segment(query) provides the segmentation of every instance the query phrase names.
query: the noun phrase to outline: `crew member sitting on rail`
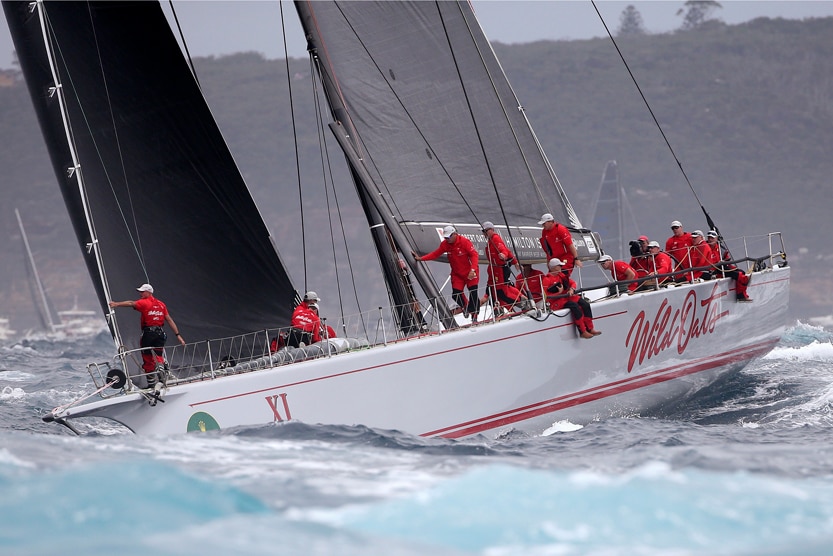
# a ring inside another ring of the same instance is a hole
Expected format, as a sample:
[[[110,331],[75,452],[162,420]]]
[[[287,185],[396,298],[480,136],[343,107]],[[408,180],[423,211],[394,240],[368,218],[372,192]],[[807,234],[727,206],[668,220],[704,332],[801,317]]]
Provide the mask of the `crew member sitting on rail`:
[[[542,278],[544,290],[547,294],[547,300],[551,310],[555,311],[562,308],[570,309],[576,327],[581,338],[589,339],[602,333],[595,330],[592,319],[592,312],[589,302],[581,296],[575,294],[576,284],[562,269],[564,263],[560,259],[554,258],[548,261],[549,273]]]
[[[313,310],[312,305],[317,305],[320,299],[317,293],[313,291],[308,291],[305,295],[303,301],[294,310],[291,321],[291,327],[286,342],[289,346],[297,348],[302,344],[309,345],[312,343],[321,341],[322,337],[321,333],[322,329],[320,320],[316,310]]]
[[[629,264],[622,261],[614,261],[612,257],[608,255],[602,255],[597,262],[606,270],[610,272],[614,281],[635,280],[637,277],[636,272]],[[609,290],[610,295],[616,295],[634,291],[638,286],[638,282],[633,282],[629,284],[610,285]]]

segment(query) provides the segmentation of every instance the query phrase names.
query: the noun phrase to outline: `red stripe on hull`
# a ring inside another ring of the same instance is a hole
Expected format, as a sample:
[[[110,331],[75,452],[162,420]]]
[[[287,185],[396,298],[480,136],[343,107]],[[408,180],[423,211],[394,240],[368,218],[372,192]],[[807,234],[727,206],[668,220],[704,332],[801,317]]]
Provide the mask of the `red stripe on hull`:
[[[751,346],[743,350],[722,354],[718,358],[693,364],[679,365],[596,387],[580,392],[570,394],[465,423],[421,434],[425,437],[438,436],[446,438],[458,438],[475,434],[503,426],[590,402],[653,385],[740,361],[748,360],[768,352],[778,342],[774,340]]]

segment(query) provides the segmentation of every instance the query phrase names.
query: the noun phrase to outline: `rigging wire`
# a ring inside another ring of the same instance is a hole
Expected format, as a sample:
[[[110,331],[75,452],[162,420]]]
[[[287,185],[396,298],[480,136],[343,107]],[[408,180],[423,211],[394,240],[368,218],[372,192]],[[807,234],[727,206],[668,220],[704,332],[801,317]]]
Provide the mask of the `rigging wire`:
[[[76,94],[75,99],[81,112],[83,121],[92,138],[94,135],[84,107],[77,95],[77,91],[50,19],[44,4],[39,2],[38,11],[41,28],[44,37],[46,53],[61,113],[67,144],[74,166],[69,176],[74,174],[78,187],[79,199],[83,208],[85,219],[90,236],[90,241],[87,245],[87,254],[94,253],[94,258],[99,276],[101,287],[106,299],[112,299],[107,274],[103,264],[101,251],[97,233],[83,177],[83,172],[77,156],[78,149],[72,124],[68,116],[64,96],[68,93],[63,80],[59,75],[58,61],[59,57],[67,70],[66,77],[70,85],[69,90]],[[105,314],[114,341],[117,347],[121,345],[122,341],[117,319],[112,311]],[[99,67],[102,71],[102,79],[106,85],[98,42],[95,32],[91,7],[87,6],[99,61]],[[97,143],[93,142],[97,154],[102,163],[107,183],[113,191],[113,184],[103,160]],[[146,275],[143,259],[137,250],[140,263]],[[112,120],[112,107],[109,102],[110,97],[107,91],[108,104]],[[131,236],[135,250],[137,249],[132,233]],[[119,205],[119,210],[124,221],[124,215]]]
[[[170,8],[180,36],[180,39],[185,50],[187,60],[191,69],[192,74],[197,84],[198,88],[201,88],[195,68],[181,26],[179,22],[177,13],[174,7],[173,0],[169,0]]]
[[[424,141],[430,151],[431,155],[437,162],[444,173],[457,192],[462,202],[469,211],[473,218],[477,219],[477,217],[468,201],[464,197],[457,184],[451,177],[445,165],[435,151],[431,148],[431,144],[426,137],[397,92],[391,84],[385,73],[372,55],[354,26],[349,20],[346,14],[341,12],[342,17],[354,34],[356,39],[362,47],[391,93],[396,99],[399,106],[413,126],[415,130]],[[411,231],[406,229],[402,231],[410,236],[412,240],[414,239]],[[339,83],[335,76],[331,76],[334,83]],[[389,194],[387,198],[393,202],[395,207],[395,202]],[[396,212],[402,220],[401,213],[397,208]],[[365,156],[369,156],[365,150]],[[376,167],[375,162],[372,166]],[[341,7],[337,6],[340,11]]]
[[[590,0],[599,18],[623,63],[662,137],[671,153],[692,193],[705,216],[710,229],[716,230],[721,238],[720,233],[717,227],[701,202],[671,144],[659,123],[657,118],[634,75],[618,44],[612,34],[598,8],[595,0]]]
[[[305,219],[303,195],[301,184],[300,157],[299,152],[295,114],[291,82],[291,77],[285,26],[285,18],[283,10],[283,2],[278,2],[280,11],[281,26],[283,38],[284,53],[290,108],[293,142],[294,141],[296,172],[300,211],[303,272],[304,292],[308,291],[307,279],[308,275],[307,270],[307,253],[305,231]]]
[[[453,60],[463,89],[464,95],[478,139],[486,166],[490,176],[490,181],[498,203],[502,219],[506,224],[511,246],[510,249],[518,262],[520,260],[517,253],[515,239],[512,233],[502,199],[495,180],[482,140],[479,127],[476,122],[454,52],[442,14],[438,5],[438,11]],[[526,155],[521,148],[518,137],[502,102],[494,80],[489,70],[469,24],[461,7],[460,14],[466,24],[473,44],[500,106],[525,165],[528,174],[535,186],[536,190],[540,189],[528,163]],[[539,197],[543,200],[543,196],[539,193]],[[488,246],[484,251],[488,253]],[[487,238],[487,245],[490,239]]]
[[[333,257],[333,263],[336,279],[336,285],[340,312],[343,324],[345,313],[342,296],[335,241],[335,236],[329,198],[328,179],[329,174],[329,184],[332,190],[339,223],[355,300],[360,314],[362,312],[355,280],[350,250],[348,246],[344,222],[333,176],[331,161],[328,155],[329,151],[327,147],[323,114],[314,65],[316,59],[310,55],[312,93],[314,102],[316,127],[319,141],[319,152],[321,160],[325,194]],[[365,328],[363,315],[361,325]]]

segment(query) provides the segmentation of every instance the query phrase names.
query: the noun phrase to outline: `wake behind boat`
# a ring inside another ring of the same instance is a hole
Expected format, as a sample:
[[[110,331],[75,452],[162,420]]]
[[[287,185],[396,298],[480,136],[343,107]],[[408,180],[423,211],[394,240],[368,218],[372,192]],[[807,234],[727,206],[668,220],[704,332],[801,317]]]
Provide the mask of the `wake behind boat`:
[[[541,230],[529,225],[546,211],[569,228],[581,260],[594,261],[602,254],[602,238],[582,226],[471,10],[466,2],[296,2],[331,118],[328,125],[346,159],[369,224],[392,306],[339,320],[334,326],[340,337],[297,348],[279,346],[299,296],[267,230],[157,3],[3,2],[6,15],[59,182],[119,355],[88,367],[98,388],[90,396],[54,410],[46,419],[66,424],[80,417],[107,417],[139,433],[173,433],[291,420],[319,423],[355,424],[453,438],[517,428],[537,434],[565,417],[576,422],[653,410],[701,388],[769,351],[784,330],[790,274],[779,233],[737,239],[730,245],[738,263],[754,273],[750,287],[753,303],[737,303],[734,280],[727,278],[682,284],[633,295],[609,296],[599,274],[577,269],[574,276],[592,303],[594,319],[603,336],[579,340],[568,311],[482,309],[476,324],[453,313],[447,294],[426,266],[410,256],[434,250],[448,224],[478,243],[481,264],[486,264],[479,222],[501,219],[495,228],[522,262],[539,263],[546,259],[537,242]],[[176,320],[192,344],[166,348],[167,367],[158,371],[163,386],[149,391],[139,365],[140,353],[135,342],[135,313],[110,311],[108,302],[148,280],[175,306]]]

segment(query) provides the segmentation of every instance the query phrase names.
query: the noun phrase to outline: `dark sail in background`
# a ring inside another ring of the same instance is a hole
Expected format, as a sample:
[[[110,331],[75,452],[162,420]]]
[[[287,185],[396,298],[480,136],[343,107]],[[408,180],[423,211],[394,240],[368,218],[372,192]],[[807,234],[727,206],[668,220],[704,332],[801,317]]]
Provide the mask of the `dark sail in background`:
[[[418,221],[477,223],[488,219],[498,224],[534,225],[541,213],[552,212],[557,220],[577,229],[581,226],[545,158],[494,55],[467,2],[295,2],[311,45],[316,51],[331,106],[344,105],[344,125],[370,177],[390,212],[399,222]]]
[[[74,166],[63,124],[57,95],[49,95],[53,82],[37,9],[30,11],[30,2],[4,2],[5,13],[60,186],[103,309],[107,313],[107,287],[114,300],[136,299],[136,286],[149,280],[169,308],[188,342],[223,337],[289,324],[295,292],[265,226],[159,7],[156,2],[44,2],[46,24],[84,182],[90,217],[100,249],[107,280],[102,284],[98,265],[86,247],[92,240],[76,175],[67,171]],[[138,336],[138,314],[122,309],[116,313],[123,340],[133,344]]]

